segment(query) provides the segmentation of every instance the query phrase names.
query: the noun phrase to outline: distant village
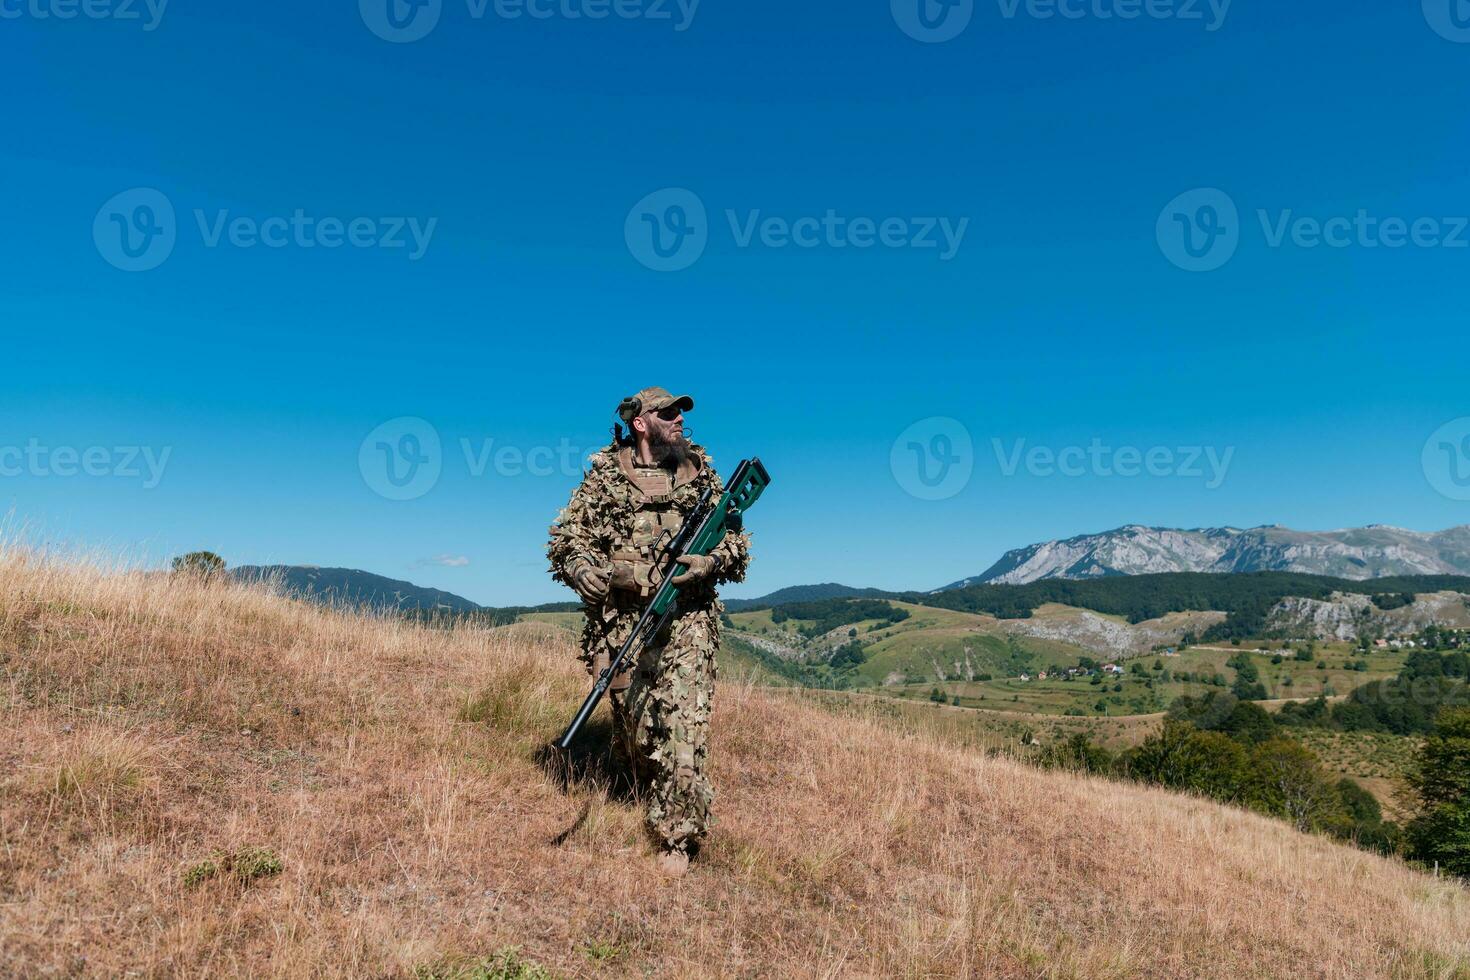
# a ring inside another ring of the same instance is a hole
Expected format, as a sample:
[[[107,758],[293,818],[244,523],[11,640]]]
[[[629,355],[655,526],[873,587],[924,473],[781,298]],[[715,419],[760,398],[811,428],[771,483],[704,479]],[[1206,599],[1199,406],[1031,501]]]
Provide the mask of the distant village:
[[[1470,649],[1470,629],[1431,626],[1410,637],[1380,637],[1370,640],[1366,637],[1359,639],[1360,648],[1393,651]],[[1055,680],[1070,680],[1096,676],[1117,678],[1125,674],[1124,668],[1116,663],[1095,664],[1083,657],[1077,666],[1021,673],[1013,679],[1020,682]],[[1176,646],[1158,647],[1148,655],[1161,658],[1178,658],[1181,650]],[[1263,647],[1256,647],[1245,652],[1268,654],[1276,651]],[[1282,648],[1286,649],[1286,641],[1282,641]]]
[[[1099,676],[1122,677],[1126,671],[1118,663],[1106,663],[1099,665],[1092,665],[1085,659],[1076,666],[1039,671],[1035,675],[1024,671],[1015,680],[1022,682],[1053,680],[1069,680]],[[1179,657],[1179,650],[1175,647],[1165,647],[1154,652],[1155,657]]]

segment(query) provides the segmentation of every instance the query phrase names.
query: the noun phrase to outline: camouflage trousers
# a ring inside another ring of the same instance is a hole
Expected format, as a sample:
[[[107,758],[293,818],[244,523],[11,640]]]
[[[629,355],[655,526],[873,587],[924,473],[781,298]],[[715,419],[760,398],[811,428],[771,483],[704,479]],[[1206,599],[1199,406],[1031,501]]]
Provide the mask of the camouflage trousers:
[[[708,743],[718,641],[719,621],[716,607],[680,612],[634,665],[627,690],[611,694],[615,740],[631,770],[643,801],[646,829],[658,847],[688,853],[697,848],[712,826],[713,789],[708,776]],[[637,620],[637,610],[619,612],[612,621],[589,625],[593,638],[614,654]]]

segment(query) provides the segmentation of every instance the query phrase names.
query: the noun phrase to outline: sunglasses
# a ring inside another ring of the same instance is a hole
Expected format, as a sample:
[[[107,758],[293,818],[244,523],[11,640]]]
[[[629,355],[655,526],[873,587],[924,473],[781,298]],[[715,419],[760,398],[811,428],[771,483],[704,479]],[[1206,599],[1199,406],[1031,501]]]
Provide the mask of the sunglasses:
[[[672,405],[660,410],[656,414],[662,421],[671,422],[678,418],[682,413],[678,405]]]

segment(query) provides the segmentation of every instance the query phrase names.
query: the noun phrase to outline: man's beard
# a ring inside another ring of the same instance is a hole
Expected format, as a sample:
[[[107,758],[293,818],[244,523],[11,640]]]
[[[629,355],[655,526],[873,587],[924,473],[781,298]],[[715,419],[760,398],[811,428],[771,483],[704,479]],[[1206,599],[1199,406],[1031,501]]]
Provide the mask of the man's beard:
[[[669,440],[664,440],[657,436],[650,434],[649,449],[652,459],[655,464],[675,473],[689,456],[691,448],[689,440],[681,435]]]

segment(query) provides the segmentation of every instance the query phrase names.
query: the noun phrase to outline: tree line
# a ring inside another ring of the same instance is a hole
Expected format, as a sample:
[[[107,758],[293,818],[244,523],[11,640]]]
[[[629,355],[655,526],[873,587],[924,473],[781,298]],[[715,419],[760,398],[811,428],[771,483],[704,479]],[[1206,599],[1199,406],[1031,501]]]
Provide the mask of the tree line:
[[[811,621],[800,629],[801,634],[811,639],[845,625],[874,619],[883,625],[893,625],[910,617],[909,612],[886,601],[869,599],[830,599],[784,604],[773,608],[771,612],[772,621],[777,624],[790,620]]]
[[[1173,612],[1208,610],[1226,612],[1227,620],[1209,629],[1201,639],[1208,642],[1266,635],[1267,614],[1282,598],[1295,597],[1326,600],[1335,592],[1364,594],[1392,602],[1388,597],[1448,590],[1470,592],[1470,576],[1402,576],[1360,581],[1293,572],[1257,572],[1253,573],[1165,573],[1080,580],[1047,579],[1022,585],[986,584],[935,593],[907,593],[898,597],[905,601],[966,612],[989,614],[1004,619],[1028,619],[1037,607],[1047,603],[1059,603],[1124,617],[1134,624]]]
[[[1325,728],[1333,730],[1383,732],[1399,735],[1423,734],[1432,730],[1437,717],[1444,708],[1470,707],[1470,658],[1462,650],[1446,654],[1420,650],[1411,654],[1397,676],[1360,685],[1342,701],[1330,704],[1324,697],[1285,704],[1277,718],[1282,725]]]

